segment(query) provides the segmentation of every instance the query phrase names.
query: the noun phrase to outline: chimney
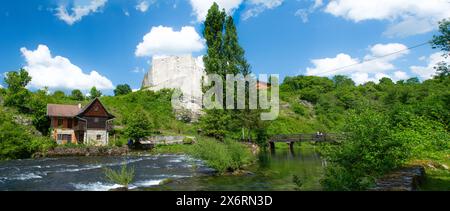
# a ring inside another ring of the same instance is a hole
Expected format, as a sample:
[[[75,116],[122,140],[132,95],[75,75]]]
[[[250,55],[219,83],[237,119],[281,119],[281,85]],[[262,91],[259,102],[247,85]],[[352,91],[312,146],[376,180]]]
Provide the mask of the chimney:
[[[80,104],[78,104],[78,108],[81,109],[82,107],[82,105]]]

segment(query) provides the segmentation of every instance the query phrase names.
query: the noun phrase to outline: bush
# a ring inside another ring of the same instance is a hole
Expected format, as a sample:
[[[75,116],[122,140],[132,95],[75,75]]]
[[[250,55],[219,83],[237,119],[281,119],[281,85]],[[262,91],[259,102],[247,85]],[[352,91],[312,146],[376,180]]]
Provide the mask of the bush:
[[[224,142],[220,142],[212,139],[204,139],[199,141],[193,148],[191,154],[196,157],[205,161],[207,165],[217,170],[219,173],[232,172],[241,168],[245,165],[251,163],[254,158],[250,151],[243,145],[235,141],[231,140],[225,140]]]
[[[31,140],[29,147],[30,152],[34,152],[33,153],[37,152],[41,152],[45,153],[47,151],[52,149],[56,147],[57,145],[55,141],[50,139],[47,137],[36,137]]]
[[[135,174],[134,168],[127,168],[127,166],[125,165],[123,165],[120,170],[116,171],[108,168],[105,168],[105,176],[107,180],[113,183],[118,184],[126,188],[128,188],[129,184],[133,182]]]
[[[147,114],[142,108],[137,108],[139,109],[135,109],[133,113],[126,119],[126,123],[125,134],[130,138],[136,141],[138,141],[142,138],[146,137],[151,134],[151,131],[153,128],[152,122],[150,120]]]
[[[293,111],[297,114],[303,116],[307,113],[305,112],[307,112],[305,107],[299,104],[293,104],[292,107]]]
[[[185,137],[183,140],[183,144],[187,145],[191,145],[195,143],[195,139],[191,137]]]
[[[405,142],[400,141],[393,136],[394,132],[386,115],[373,111],[366,110],[359,114],[354,112],[349,115],[346,124],[345,131],[347,135],[346,140],[339,145],[335,146],[329,146],[324,152],[325,158],[332,164],[325,169],[325,176],[322,182],[325,189],[332,190],[363,190],[367,188],[372,184],[376,178],[393,169],[398,167],[404,163],[408,157],[409,153],[409,149]]]
[[[116,140],[112,140],[109,142],[109,146],[121,147],[126,145],[128,144],[128,140],[125,138],[117,138]]]
[[[11,115],[5,111],[0,106],[0,160],[11,159],[20,159],[29,158],[36,152],[44,152],[54,147],[56,144],[55,142],[45,137],[39,136],[34,135],[26,129],[26,127],[15,123],[13,120]]]

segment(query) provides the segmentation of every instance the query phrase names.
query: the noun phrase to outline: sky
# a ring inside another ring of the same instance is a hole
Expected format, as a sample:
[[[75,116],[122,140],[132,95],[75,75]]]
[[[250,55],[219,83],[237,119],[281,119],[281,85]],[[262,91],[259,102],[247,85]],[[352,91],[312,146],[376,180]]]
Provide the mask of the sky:
[[[3,77],[6,72],[25,68],[33,78],[29,85],[32,90],[47,87],[51,90],[62,90],[68,92],[73,89],[80,89],[86,93],[93,85],[107,94],[111,94],[117,84],[128,84],[134,89],[139,89],[145,73],[150,70],[152,59],[165,56],[190,54],[199,58],[206,53],[206,45],[202,33],[204,19],[214,0],[1,0],[0,6],[0,86],[4,86]],[[246,56],[255,74],[279,74],[282,80],[285,76],[310,75],[331,77],[338,74],[350,76],[357,84],[388,77],[395,81],[416,77],[425,80],[433,77],[435,64],[444,60],[442,53],[426,44],[437,31],[438,21],[450,17],[450,2],[446,0],[332,0],[216,0],[220,7],[235,19],[240,43],[246,52]]]

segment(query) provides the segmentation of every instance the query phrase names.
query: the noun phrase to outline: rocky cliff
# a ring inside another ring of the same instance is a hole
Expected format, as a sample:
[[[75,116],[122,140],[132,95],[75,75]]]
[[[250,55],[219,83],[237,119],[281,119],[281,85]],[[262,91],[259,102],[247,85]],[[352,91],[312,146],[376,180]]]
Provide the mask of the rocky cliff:
[[[206,75],[201,61],[190,56],[170,56],[172,57],[157,58],[153,58],[151,70],[146,74],[142,83],[142,88],[157,91],[163,89],[176,89],[180,95],[176,98],[179,100],[179,106],[174,106],[178,118],[189,121],[196,120],[201,113],[202,106],[202,84],[201,86],[202,78]]]

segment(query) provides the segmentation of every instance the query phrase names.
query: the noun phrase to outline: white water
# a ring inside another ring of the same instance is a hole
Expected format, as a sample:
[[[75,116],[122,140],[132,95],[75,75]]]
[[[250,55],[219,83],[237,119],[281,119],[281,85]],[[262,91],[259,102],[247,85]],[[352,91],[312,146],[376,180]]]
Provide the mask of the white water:
[[[177,155],[154,155],[156,156],[126,157],[85,157],[27,160],[4,161],[0,163],[0,190],[59,190],[94,191],[105,191],[120,188],[120,185],[111,183],[105,178],[104,168],[110,168],[118,170],[123,164],[135,169],[135,175],[134,182],[128,186],[131,189],[156,186],[166,179],[170,178],[174,179],[190,177],[203,171],[203,173],[210,173],[211,169],[205,168],[201,161],[193,159],[187,156]],[[194,163],[202,168],[198,169],[193,169],[189,163]]]

